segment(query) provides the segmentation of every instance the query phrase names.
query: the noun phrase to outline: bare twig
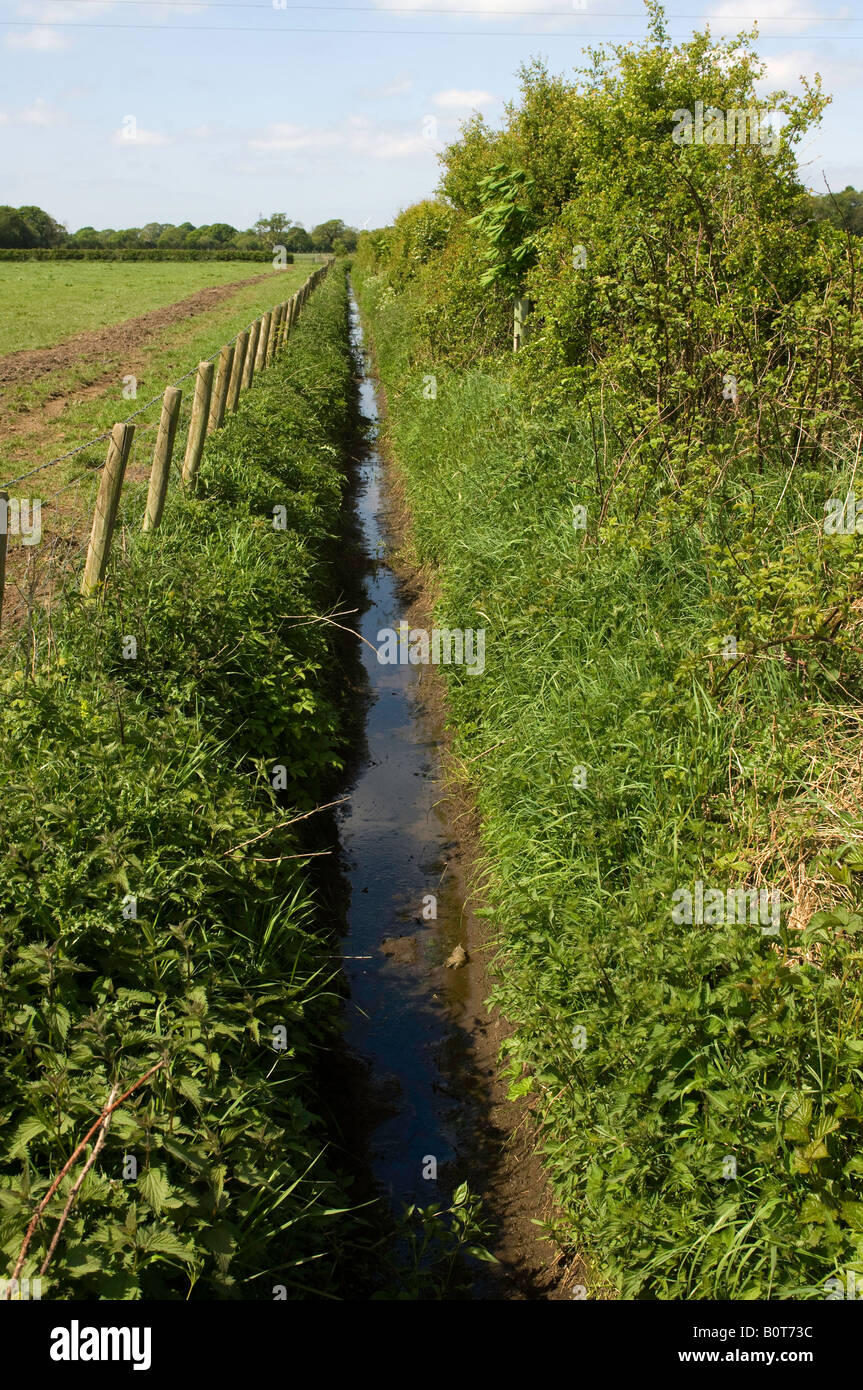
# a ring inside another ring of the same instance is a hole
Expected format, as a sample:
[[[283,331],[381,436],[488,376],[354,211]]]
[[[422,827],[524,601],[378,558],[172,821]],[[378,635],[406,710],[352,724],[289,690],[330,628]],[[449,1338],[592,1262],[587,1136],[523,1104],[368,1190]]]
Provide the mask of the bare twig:
[[[43,1212],[64,1178],[93,1135],[102,1125],[104,1120],[156,1072],[166,1064],[163,1058],[144,1074],[116,1100],[105,1106],[97,1119],[79,1143],[39,1204],[28,1226],[11,1278],[7,1283],[5,1297],[8,1302],[11,1298],[11,1290],[23,1267],[29,1245]]]
[[[330,617],[323,615],[286,615],[287,617],[304,620],[301,625],[309,625],[317,623],[327,623],[353,636],[366,645],[378,656],[378,649],[359,633],[336,622]],[[352,613],[357,610],[348,610]]]
[[[60,1218],[47,1253],[39,1272],[39,1278],[45,1275],[63,1228],[79,1191],[88,1172],[93,1166],[104,1143],[111,1118],[110,1108],[105,1113],[100,1125],[99,1133],[90,1155],[71,1189],[66,1205]],[[108,1101],[109,1108],[116,1095],[117,1085],[112,1088]]]
[[[341,805],[349,800],[350,796],[345,796],[337,800],[317,807],[311,811],[282,822],[254,837],[224,852],[221,857],[225,857],[250,845],[282,828],[285,828],[304,820],[321,811]]]

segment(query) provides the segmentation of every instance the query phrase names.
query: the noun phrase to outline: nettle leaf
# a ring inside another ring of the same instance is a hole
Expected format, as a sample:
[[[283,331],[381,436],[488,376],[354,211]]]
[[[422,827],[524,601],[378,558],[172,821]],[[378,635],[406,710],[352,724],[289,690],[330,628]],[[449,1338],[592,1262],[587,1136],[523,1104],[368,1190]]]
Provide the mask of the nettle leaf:
[[[854,1232],[863,1232],[863,1202],[857,1201],[846,1201],[841,1204],[841,1214],[843,1219],[851,1228]]]
[[[10,1147],[7,1154],[8,1158],[12,1159],[24,1156],[28,1144],[39,1135],[46,1133],[46,1128],[42,1120],[35,1116],[28,1118],[21,1122],[16,1130]]]
[[[100,1283],[100,1294],[102,1299],[113,1301],[133,1301],[138,1299],[141,1293],[139,1279],[133,1274],[122,1270],[105,1277]]]
[[[181,1094],[193,1104],[198,1111],[202,1110],[204,1104],[203,1093],[202,1089],[198,1082],[189,1076],[179,1077],[176,1083]]]
[[[58,1033],[61,1039],[65,1040],[69,1031],[71,1020],[69,1012],[61,1003],[48,1004],[44,1011],[46,1020],[51,1028]]]
[[[139,1177],[137,1183],[137,1188],[142,1198],[157,1215],[161,1212],[172,1194],[172,1188],[162,1170],[152,1167],[143,1172]]]
[[[201,1235],[201,1241],[213,1254],[231,1257],[237,1247],[237,1236],[235,1231],[225,1223],[220,1223],[204,1230]]]
[[[783,1128],[783,1136],[794,1142],[803,1143],[808,1141],[813,1108],[811,1097],[797,1091],[787,1098],[783,1107],[783,1112],[786,1122]]]
[[[99,1252],[86,1245],[82,1245],[68,1251],[63,1260],[63,1270],[75,1278],[98,1273],[104,1268],[104,1256]]]
[[[137,1241],[138,1249],[146,1253],[169,1255],[189,1263],[195,1262],[195,1253],[193,1248],[183,1244],[175,1232],[167,1228],[149,1227],[139,1232]]]

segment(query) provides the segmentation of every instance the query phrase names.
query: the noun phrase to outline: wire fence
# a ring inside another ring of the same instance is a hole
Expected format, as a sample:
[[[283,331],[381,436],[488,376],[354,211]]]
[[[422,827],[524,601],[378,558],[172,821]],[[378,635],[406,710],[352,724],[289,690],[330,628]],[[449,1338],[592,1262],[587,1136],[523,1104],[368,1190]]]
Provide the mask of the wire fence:
[[[334,263],[332,258],[312,272],[291,298],[282,301],[241,329],[218,350],[104,432],[0,484],[0,638],[17,635],[25,641],[34,625],[26,620],[38,608],[49,609],[73,587],[88,597],[96,596],[103,585],[115,533],[124,551],[130,530],[157,528],[168,490],[180,486],[193,495],[205,442],[237,408],[242,395],[283,349],[311,292]],[[84,465],[50,492],[37,497],[21,497],[20,485],[83,454]],[[140,501],[147,483],[147,502],[142,518]],[[194,391],[185,385],[195,378]]]

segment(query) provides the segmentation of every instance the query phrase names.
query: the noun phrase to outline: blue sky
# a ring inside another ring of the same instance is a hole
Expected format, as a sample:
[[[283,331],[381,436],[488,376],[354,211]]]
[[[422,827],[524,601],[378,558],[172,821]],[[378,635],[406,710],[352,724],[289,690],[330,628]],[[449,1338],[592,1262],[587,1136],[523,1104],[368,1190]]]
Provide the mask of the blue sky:
[[[494,123],[517,92],[517,70],[529,57],[542,55],[555,72],[574,68],[586,40],[639,38],[647,28],[639,0],[358,0],[343,7],[246,0],[235,5],[87,0],[0,0],[0,132],[0,203],[42,205],[73,229],[85,224],[119,228],[149,221],[206,223],[223,220],[242,228],[275,209],[309,226],[334,215],[358,226],[378,226],[433,189],[438,177],[437,152],[474,108]],[[714,34],[733,34],[758,17],[771,86],[797,90],[799,74],[819,71],[834,101],[803,157],[803,178],[811,188],[862,186],[863,9],[808,0],[757,0],[753,12],[740,0],[704,5],[682,0],[668,9],[672,37],[684,37],[708,20]]]

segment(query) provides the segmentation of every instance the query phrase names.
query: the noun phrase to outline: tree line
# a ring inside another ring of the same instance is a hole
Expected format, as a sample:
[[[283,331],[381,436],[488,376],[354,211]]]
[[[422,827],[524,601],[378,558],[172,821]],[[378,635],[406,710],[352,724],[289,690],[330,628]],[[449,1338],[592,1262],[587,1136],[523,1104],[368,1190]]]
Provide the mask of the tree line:
[[[229,249],[253,251],[270,251],[274,245],[283,245],[288,252],[328,252],[344,254],[356,248],[358,231],[340,219],[331,219],[308,230],[299,222],[291,220],[283,212],[260,217],[250,229],[240,230],[225,222],[196,226],[187,221],[179,225],[153,222],[137,227],[123,229],[83,227],[73,233],[39,206],[0,206],[0,249],[68,248],[77,250],[146,249],[181,250],[212,250]]]

